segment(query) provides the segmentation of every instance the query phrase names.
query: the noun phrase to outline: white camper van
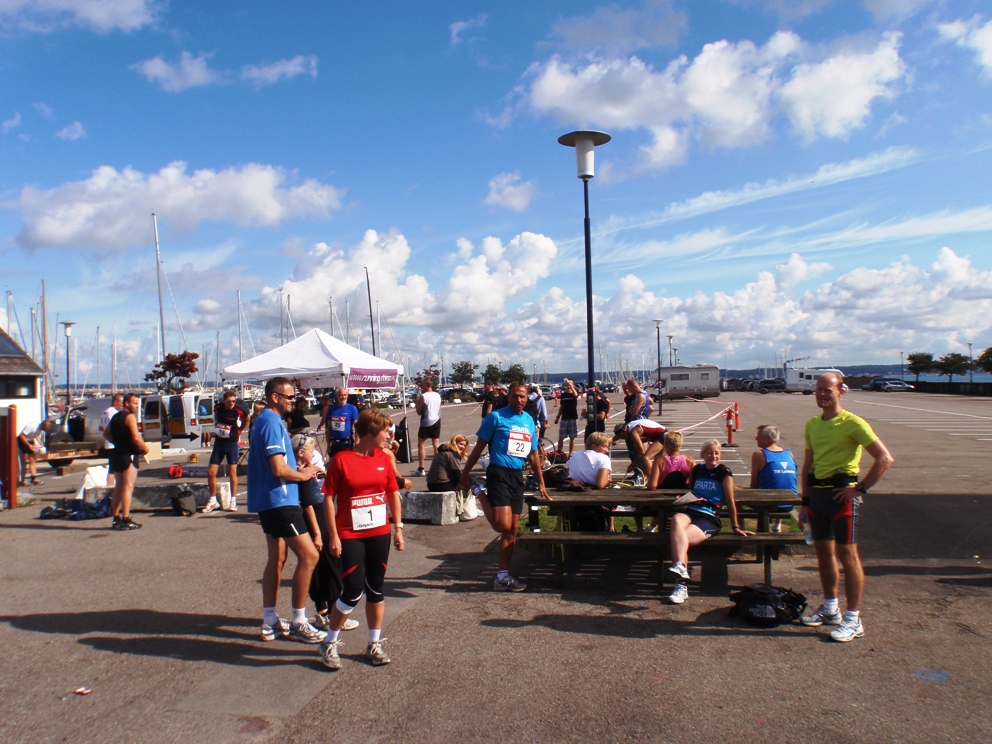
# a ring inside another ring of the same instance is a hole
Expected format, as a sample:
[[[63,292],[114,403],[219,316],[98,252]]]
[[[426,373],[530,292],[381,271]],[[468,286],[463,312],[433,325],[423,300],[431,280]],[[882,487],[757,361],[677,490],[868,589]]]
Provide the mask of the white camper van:
[[[812,394],[815,389],[817,379],[822,375],[828,373],[834,373],[843,376],[843,372],[835,368],[790,368],[786,370],[786,392],[801,392],[806,395]]]
[[[720,376],[719,369],[716,365],[708,364],[701,364],[692,366],[661,367],[660,374],[662,385],[660,389],[661,397],[665,399],[686,398],[700,398],[716,397],[720,396]],[[652,396],[657,399],[660,390],[655,389]]]

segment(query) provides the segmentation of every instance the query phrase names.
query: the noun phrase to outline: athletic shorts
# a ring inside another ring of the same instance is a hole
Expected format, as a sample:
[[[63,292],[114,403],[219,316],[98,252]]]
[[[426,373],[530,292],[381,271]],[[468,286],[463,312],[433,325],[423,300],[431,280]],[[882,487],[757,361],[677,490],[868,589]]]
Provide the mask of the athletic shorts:
[[[258,515],[264,534],[274,538],[289,538],[308,534],[308,527],[303,515],[302,508],[298,505],[291,505],[260,511]]]
[[[522,514],[524,502],[525,481],[521,470],[513,470],[491,464],[486,471],[486,492],[488,501],[492,507],[510,507],[513,514],[518,515]]]
[[[138,454],[130,455],[112,450],[108,458],[109,471],[112,473],[123,473],[133,466],[137,470],[139,466],[139,458]]]
[[[329,448],[328,455],[328,459],[332,458],[339,452],[347,450],[352,450],[354,445],[354,440],[350,438],[346,439],[332,439]]]
[[[34,454],[34,450],[29,444],[25,444],[22,440],[18,438],[17,441],[18,448],[21,453],[31,455],[29,454]]]
[[[439,420],[432,425],[426,426],[421,425],[418,431],[418,439],[424,440],[431,439],[440,439],[441,423]]]
[[[240,448],[237,439],[227,439],[215,438],[209,461],[209,465],[219,465],[223,463],[226,457],[228,465],[233,466],[237,464],[240,454]]]
[[[559,425],[559,437],[573,439],[577,438],[578,427],[577,426],[577,419],[561,419]]]
[[[368,605],[384,602],[383,589],[390,548],[391,534],[385,533],[381,535],[364,538],[341,539],[341,561],[343,589],[340,598],[343,603],[351,607],[356,607],[364,592]]]
[[[691,524],[699,529],[709,538],[719,533],[721,528],[719,520],[694,510],[687,509],[684,513],[689,516]]]
[[[843,504],[833,498],[839,489],[831,488],[811,488],[809,508],[810,516],[810,526],[814,541],[832,541],[844,545],[853,545],[857,543],[857,534],[858,512],[861,498],[852,499]]]

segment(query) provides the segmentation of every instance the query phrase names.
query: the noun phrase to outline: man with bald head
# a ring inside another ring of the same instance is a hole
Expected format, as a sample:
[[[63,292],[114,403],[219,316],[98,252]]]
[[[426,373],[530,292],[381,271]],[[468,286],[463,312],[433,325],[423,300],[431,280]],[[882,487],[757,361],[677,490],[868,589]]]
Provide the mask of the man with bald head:
[[[865,635],[860,613],[863,595],[864,575],[857,548],[857,526],[863,498],[895,460],[865,420],[841,408],[842,397],[849,390],[837,373],[826,373],[818,379],[815,391],[816,404],[823,411],[805,426],[805,450],[802,471],[802,504],[800,519],[808,521],[812,532],[824,598],[823,605],[813,613],[801,619],[802,624],[809,626],[834,625],[829,637],[834,641],[847,642]],[[842,617],[838,607],[839,574],[838,560],[844,571],[847,608]],[[863,449],[875,460],[868,472],[859,481],[859,466]]]

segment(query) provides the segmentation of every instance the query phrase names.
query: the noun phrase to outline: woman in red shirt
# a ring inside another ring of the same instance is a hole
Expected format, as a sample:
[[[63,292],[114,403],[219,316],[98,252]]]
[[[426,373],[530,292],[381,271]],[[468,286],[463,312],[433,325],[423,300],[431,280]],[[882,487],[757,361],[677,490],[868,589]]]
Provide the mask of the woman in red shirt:
[[[397,550],[404,550],[403,528],[399,490],[391,460],[382,449],[392,423],[389,417],[374,409],[363,410],[354,425],[359,440],[354,449],[341,451],[329,462],[323,488],[325,496],[324,507],[330,534],[328,548],[332,556],[341,558],[343,590],[331,613],[330,630],[319,648],[326,667],[337,670],[341,667],[339,633],[348,617],[364,594],[366,598],[366,614],[369,631],[369,644],[364,655],[375,667],[391,662],[382,645],[381,629],[384,617],[383,585],[390,547],[390,536]],[[391,533],[389,518],[391,512],[396,531]]]

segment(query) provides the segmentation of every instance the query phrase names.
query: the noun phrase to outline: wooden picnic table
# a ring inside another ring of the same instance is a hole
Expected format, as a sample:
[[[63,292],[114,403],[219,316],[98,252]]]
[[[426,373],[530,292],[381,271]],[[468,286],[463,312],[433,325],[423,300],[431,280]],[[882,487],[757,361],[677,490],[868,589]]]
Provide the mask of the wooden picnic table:
[[[673,503],[686,489],[647,490],[642,488],[609,488],[594,491],[549,491],[550,499],[536,498],[535,503],[549,508],[549,512],[558,516],[558,531],[526,532],[518,538],[524,545],[535,544],[550,546],[556,562],[555,578],[558,585],[563,579],[565,547],[615,546],[652,549],[657,552],[659,565],[659,585],[665,584],[665,564],[669,562],[669,540],[668,527],[671,514],[681,508]],[[727,560],[743,545],[755,547],[757,562],[764,563],[764,583],[771,583],[772,574],[771,561],[778,558],[781,548],[788,545],[805,543],[801,533],[774,533],[770,530],[772,518],[787,517],[788,512],[780,511],[781,506],[799,506],[801,497],[789,490],[765,489],[735,489],[735,500],[740,518],[756,519],[755,535],[744,537],[724,531],[691,550],[703,554],[703,582],[711,587],[727,584]],[[583,532],[575,530],[577,510],[596,506],[614,507],[619,506],[634,507],[632,512],[612,512],[618,516],[655,516],[659,522],[658,533],[634,533]]]

